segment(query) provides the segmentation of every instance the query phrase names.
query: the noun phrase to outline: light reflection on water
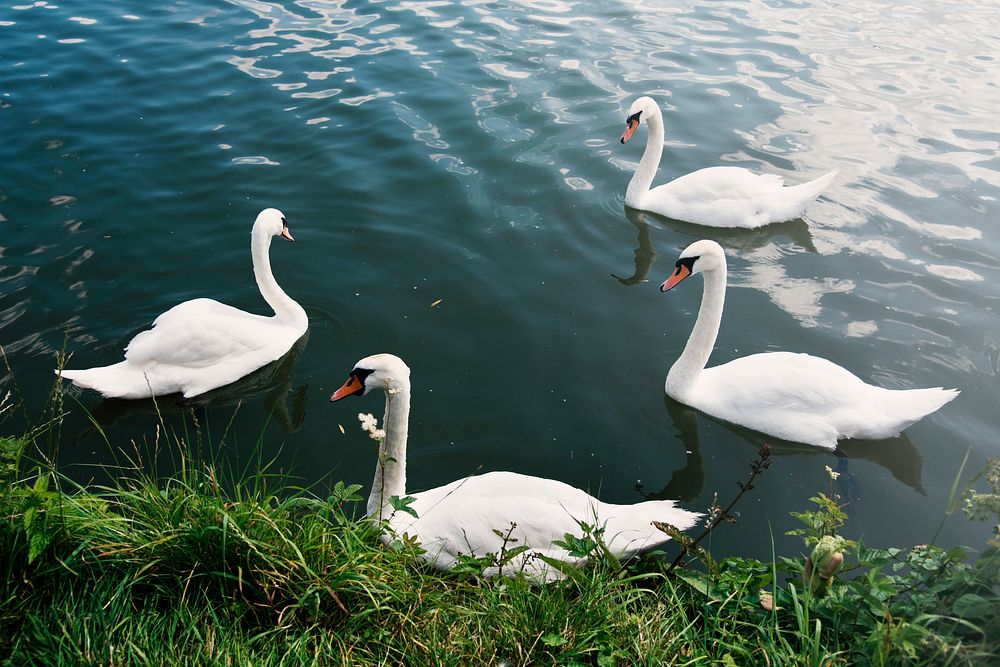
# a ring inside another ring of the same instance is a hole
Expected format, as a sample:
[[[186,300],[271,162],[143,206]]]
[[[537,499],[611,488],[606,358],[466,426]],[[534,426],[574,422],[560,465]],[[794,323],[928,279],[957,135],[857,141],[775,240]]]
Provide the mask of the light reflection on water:
[[[262,307],[249,281],[244,228],[263,205],[277,205],[305,226],[290,256],[275,259],[275,272],[311,314],[311,341],[287,385],[311,411],[283,439],[307,471],[330,466],[329,421],[350,419],[320,403],[357,357],[383,349],[404,353],[427,392],[413,413],[426,446],[414,452],[411,480],[426,487],[478,468],[509,468],[602,488],[609,500],[634,501],[637,476],[643,488],[684,488],[696,506],[739,474],[753,436],[663,407],[662,377],[687,340],[701,289],[663,296],[655,290],[683,246],[704,235],[718,239],[730,254],[730,291],[715,363],[771,348],[820,353],[887,387],[959,386],[964,396],[898,442],[849,445],[844,461],[872,503],[937,512],[965,447],[981,459],[996,454],[998,244],[990,222],[1000,217],[998,16],[989,6],[853,3],[750,1],[658,3],[232,0],[226,5],[152,7],[137,15],[122,2],[96,8],[40,2],[0,8],[0,60],[0,122],[14,129],[0,156],[10,167],[0,178],[0,225],[10,232],[0,253],[0,339],[24,387],[45,395],[52,359],[64,341],[83,363],[110,363],[128,338],[177,300],[208,295],[255,311]],[[623,209],[623,192],[645,141],[644,129],[625,147],[617,142],[629,102],[640,94],[654,95],[664,110],[667,138],[657,183],[706,166],[730,164],[781,175],[792,185],[838,168],[841,175],[802,219],[757,230],[709,230]],[[759,501],[765,506],[805,497],[826,456],[792,449]],[[372,462],[347,447],[333,456],[338,477],[365,480]],[[861,528],[892,528],[906,512],[881,518],[859,506]],[[119,418],[129,437],[149,426],[141,412]],[[525,444],[491,449],[504,436]],[[693,427],[701,459],[689,454]]]

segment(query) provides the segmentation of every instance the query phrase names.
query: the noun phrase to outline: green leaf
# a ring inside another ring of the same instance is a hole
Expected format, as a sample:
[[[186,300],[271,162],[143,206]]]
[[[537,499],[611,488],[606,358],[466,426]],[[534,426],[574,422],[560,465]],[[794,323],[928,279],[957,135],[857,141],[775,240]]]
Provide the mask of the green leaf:
[[[494,554],[490,553],[483,556],[474,556],[466,554],[458,554],[456,558],[456,563],[450,568],[452,572],[469,575],[478,576],[482,575],[487,568],[494,566]]]
[[[415,518],[418,518],[418,514],[410,505],[417,500],[410,495],[403,498],[396,496],[391,496],[389,499],[390,504],[395,511],[401,511],[411,515]]]
[[[588,537],[578,537],[570,533],[565,533],[562,540],[553,540],[553,544],[566,549],[570,556],[577,558],[581,558],[588,557],[593,551],[597,545],[595,541]]]
[[[699,573],[687,570],[676,569],[674,573],[677,577],[694,589],[707,597],[709,593],[707,578]]]
[[[565,576],[569,579],[577,582],[586,581],[586,579],[579,567],[564,561],[538,553],[537,558]]]
[[[34,532],[30,535],[28,561],[30,564],[43,552],[53,539],[54,535],[43,530],[39,530]]]
[[[945,555],[947,559],[957,563],[963,562],[967,556],[966,551],[963,547],[959,546],[948,550]]]
[[[512,549],[503,551],[502,556],[496,560],[496,566],[502,566],[508,564],[516,557],[530,549],[529,545],[522,545]]]
[[[547,633],[541,637],[542,644],[552,647],[558,647],[567,644],[569,640],[557,633]]]
[[[330,505],[340,505],[349,502],[356,502],[363,499],[357,492],[362,488],[362,485],[356,484],[345,485],[342,481],[337,481],[327,501]]]
[[[968,593],[963,595],[954,602],[953,609],[954,613],[959,617],[965,619],[982,619],[987,618],[996,613],[998,602],[996,599],[990,600],[982,596],[972,593]]]

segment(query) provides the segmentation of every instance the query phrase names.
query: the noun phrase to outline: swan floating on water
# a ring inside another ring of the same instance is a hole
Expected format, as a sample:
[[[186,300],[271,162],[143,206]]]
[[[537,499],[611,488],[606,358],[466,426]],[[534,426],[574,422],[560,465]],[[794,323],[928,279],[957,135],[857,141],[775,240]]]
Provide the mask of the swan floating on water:
[[[649,189],[661,159],[664,142],[664,129],[661,111],[653,98],[643,96],[637,99],[630,108],[621,142],[626,143],[632,136],[641,122],[646,122],[648,129],[646,149],[626,191],[625,202],[628,207],[652,212],[674,219],[712,227],[756,228],[767,224],[798,218],[804,210],[836,176],[836,170],[809,182],[796,186],[784,187],[782,177],[777,175],[759,175],[740,167],[710,167],[681,176],[665,184]]]
[[[923,417],[939,409],[959,394],[958,390],[938,388],[892,390],[868,384],[845,369],[825,359],[801,353],[766,352],[735,359],[723,365],[705,368],[719,331],[724,304],[727,280],[727,266],[724,251],[716,241],[700,240],[688,246],[681,254],[670,277],[661,286],[661,292],[669,291],[688,277],[700,273],[704,275],[704,291],[697,319],[683,352],[669,370],[664,389],[670,397],[716,418],[786,440],[832,449],[836,449],[838,438],[877,439],[893,437]]]
[[[580,566],[587,560],[575,557],[554,542],[564,539],[566,533],[581,535],[579,521],[605,528],[603,540],[612,552],[623,559],[668,541],[669,537],[650,525],[653,520],[669,523],[682,530],[692,527],[701,515],[678,508],[673,500],[657,500],[628,505],[604,503],[581,490],[555,480],[508,472],[494,472],[463,478],[446,485],[418,493],[407,494],[405,477],[410,393],[410,370],[402,360],[391,354],[377,354],[358,361],[344,385],[331,395],[331,402],[377,389],[385,391],[384,436],[381,440],[373,485],[367,504],[367,515],[387,521],[393,532],[416,537],[425,552],[421,557],[439,569],[452,569],[461,554],[480,557],[524,546],[530,547],[505,566],[487,568],[485,576],[508,575],[523,572],[532,581],[543,582],[560,578],[564,575],[537,555]],[[392,509],[391,498],[415,497],[410,506],[418,517]]]
[[[277,285],[268,260],[271,237],[279,236],[293,242],[285,217],[280,211],[269,207],[258,215],[251,231],[251,251],[255,278],[261,294],[275,314],[271,317],[249,313],[207,298],[194,299],[179,304],[157,317],[151,328],[136,335],[125,348],[125,360],[113,365],[80,370],[64,370],[55,372],[81,387],[96,390],[106,397],[135,399],[181,392],[186,399],[233,382],[283,356],[306,331],[308,324],[306,312]]]

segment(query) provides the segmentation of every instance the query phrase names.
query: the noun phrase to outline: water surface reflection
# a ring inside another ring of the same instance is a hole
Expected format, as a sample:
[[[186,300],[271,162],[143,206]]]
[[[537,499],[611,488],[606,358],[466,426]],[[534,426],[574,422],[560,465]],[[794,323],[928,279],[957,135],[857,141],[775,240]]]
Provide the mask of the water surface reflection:
[[[860,480],[850,472],[849,460],[856,459],[873,463],[885,469],[896,479],[921,494],[926,495],[922,480],[922,460],[918,451],[905,432],[898,437],[879,440],[841,441],[833,452],[810,446],[776,439],[743,427],[714,419],[664,395],[664,404],[677,438],[685,449],[686,463],[684,467],[675,471],[665,486],[659,491],[650,491],[638,483],[635,488],[647,499],[678,499],[688,501],[702,496],[704,484],[704,470],[699,433],[699,420],[706,419],[722,426],[752,447],[746,450],[748,457],[765,443],[776,457],[806,456],[827,458],[829,462],[824,464],[841,473],[838,483],[842,499],[849,504],[864,496],[864,488]]]

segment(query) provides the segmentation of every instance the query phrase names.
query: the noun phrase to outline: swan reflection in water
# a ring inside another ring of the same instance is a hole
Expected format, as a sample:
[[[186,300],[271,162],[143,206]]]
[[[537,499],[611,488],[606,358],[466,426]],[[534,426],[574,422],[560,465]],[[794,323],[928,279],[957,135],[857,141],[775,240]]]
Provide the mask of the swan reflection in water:
[[[106,431],[120,421],[129,417],[189,413],[203,418],[207,409],[240,405],[250,399],[261,397],[263,410],[275,418],[285,433],[293,433],[300,429],[304,420],[307,385],[303,385],[292,391],[293,372],[296,361],[308,342],[309,334],[308,330],[293,345],[285,355],[232,383],[189,399],[183,399],[179,393],[152,399],[127,400],[123,399],[104,399],[92,413],[94,424],[81,434],[80,440],[98,433],[98,429]]]
[[[652,491],[637,483],[635,489],[647,499],[674,499],[681,503],[693,501],[702,495],[704,484],[704,469],[700,443],[698,418],[711,420],[739,436],[751,446],[746,449],[748,462],[753,452],[766,443],[774,456],[836,456],[836,463],[829,466],[841,474],[837,480],[839,494],[848,505],[860,499],[862,491],[858,479],[849,470],[849,459],[859,459],[881,466],[896,479],[922,495],[926,495],[922,482],[922,460],[918,451],[905,432],[896,437],[878,440],[842,440],[833,452],[802,444],[779,440],[740,426],[717,420],[677,401],[664,394],[664,403],[676,433],[686,452],[686,465],[674,472],[667,484],[659,491]]]
[[[662,228],[678,232],[692,239],[702,238],[706,233],[705,227],[625,207],[624,212],[630,223],[638,230],[638,246],[634,252],[634,270],[632,276],[624,277],[614,273],[610,274],[623,285],[630,286],[647,282],[649,272],[655,263],[657,256],[651,233],[655,223]],[[764,247],[772,242],[775,236],[783,235],[808,252],[817,253],[807,222],[801,218],[785,222],[772,224],[765,227],[751,230],[741,229],[721,229],[711,228],[710,236],[727,250],[740,251],[744,252]]]

